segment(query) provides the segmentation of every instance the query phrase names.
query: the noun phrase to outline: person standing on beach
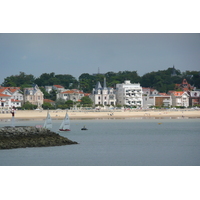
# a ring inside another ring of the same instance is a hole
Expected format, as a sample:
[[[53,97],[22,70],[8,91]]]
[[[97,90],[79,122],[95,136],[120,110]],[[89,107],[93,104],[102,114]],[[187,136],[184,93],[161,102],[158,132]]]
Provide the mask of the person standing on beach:
[[[13,105],[11,112],[12,115],[11,124],[12,127],[15,127],[14,123],[15,121],[14,114],[15,116],[15,107]]]

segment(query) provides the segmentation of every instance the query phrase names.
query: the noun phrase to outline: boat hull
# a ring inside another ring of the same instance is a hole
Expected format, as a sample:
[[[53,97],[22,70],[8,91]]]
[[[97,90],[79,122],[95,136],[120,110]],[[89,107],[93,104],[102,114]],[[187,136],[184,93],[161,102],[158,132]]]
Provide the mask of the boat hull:
[[[70,129],[59,129],[59,131],[70,131]]]

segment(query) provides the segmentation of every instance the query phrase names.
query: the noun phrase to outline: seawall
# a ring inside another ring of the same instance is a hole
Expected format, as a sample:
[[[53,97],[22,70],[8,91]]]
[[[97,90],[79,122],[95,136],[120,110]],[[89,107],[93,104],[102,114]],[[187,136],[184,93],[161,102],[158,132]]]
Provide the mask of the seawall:
[[[10,149],[17,148],[36,147],[40,147],[57,146],[74,144],[78,144],[77,142],[69,140],[68,138],[60,136],[60,135],[47,129],[43,128],[38,128],[30,126],[21,126],[17,127],[4,127],[0,128],[0,149]]]

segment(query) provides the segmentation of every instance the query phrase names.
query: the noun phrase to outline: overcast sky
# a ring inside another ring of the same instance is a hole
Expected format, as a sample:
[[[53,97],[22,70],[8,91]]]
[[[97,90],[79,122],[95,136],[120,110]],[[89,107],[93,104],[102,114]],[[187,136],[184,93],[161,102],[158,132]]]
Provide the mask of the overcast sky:
[[[115,72],[127,70],[130,71],[137,71],[140,76],[146,73],[153,71],[164,70],[174,65],[176,69],[183,71],[190,70],[200,71],[200,34],[168,34],[152,34],[146,33],[142,34],[108,33],[103,34],[91,33],[79,33],[75,34],[71,33],[47,33],[41,34],[21,33],[9,33],[11,34],[3,33],[0,36],[0,66],[1,70],[0,77],[0,85],[4,80],[4,78],[13,75],[18,75],[20,71],[28,74],[32,74],[36,77],[39,77],[42,73],[69,74],[77,78],[83,73],[97,73],[99,68],[100,73],[105,73],[111,71]]]

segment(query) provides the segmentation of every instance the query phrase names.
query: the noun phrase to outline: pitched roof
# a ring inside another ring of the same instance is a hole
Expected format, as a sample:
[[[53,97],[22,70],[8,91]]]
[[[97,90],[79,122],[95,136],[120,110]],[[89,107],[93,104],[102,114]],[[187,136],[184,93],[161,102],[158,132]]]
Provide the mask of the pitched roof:
[[[2,92],[6,90],[8,90],[12,93],[13,93],[18,90],[20,90],[20,87],[0,87],[0,92]]]
[[[96,91],[98,89],[102,89],[102,87],[99,81],[98,81],[95,87]]]
[[[59,85],[53,85],[54,87],[59,88],[65,88],[63,86]]]
[[[181,96],[184,95],[182,94],[186,92],[183,91],[175,91],[171,93],[175,96]]]
[[[22,102],[20,100],[12,99],[10,100],[13,102]]]
[[[62,94],[74,94],[72,93],[81,94],[85,94],[81,91],[69,90],[62,92]]]
[[[165,93],[159,93],[159,95],[166,96],[171,96]]]
[[[0,93],[0,96],[3,97],[11,97],[11,95],[7,95],[2,93]]]
[[[43,101],[47,103],[54,103],[55,101],[48,99],[44,99]]]

